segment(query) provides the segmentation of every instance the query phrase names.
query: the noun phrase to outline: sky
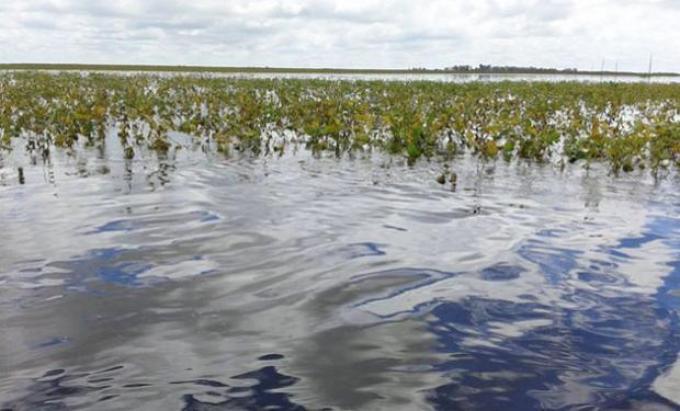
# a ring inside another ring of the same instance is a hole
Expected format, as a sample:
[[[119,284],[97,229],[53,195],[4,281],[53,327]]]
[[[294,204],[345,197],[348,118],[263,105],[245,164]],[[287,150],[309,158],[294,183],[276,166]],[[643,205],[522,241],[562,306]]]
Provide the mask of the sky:
[[[0,63],[73,63],[362,68],[439,68],[463,64],[484,64],[590,69],[599,70],[603,63],[607,70],[646,71],[652,54],[654,71],[680,71],[680,0],[336,0],[0,0]]]

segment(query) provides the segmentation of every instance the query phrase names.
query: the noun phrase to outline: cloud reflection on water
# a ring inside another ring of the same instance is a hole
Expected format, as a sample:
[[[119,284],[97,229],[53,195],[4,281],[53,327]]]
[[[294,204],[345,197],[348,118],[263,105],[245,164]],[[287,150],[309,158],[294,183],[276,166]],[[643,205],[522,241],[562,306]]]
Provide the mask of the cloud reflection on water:
[[[138,407],[169,409],[345,408],[536,409],[592,406],[604,408],[677,407],[677,399],[669,388],[677,379],[680,271],[677,180],[658,184],[643,177],[613,179],[601,170],[572,169],[563,175],[549,167],[498,163],[491,173],[468,158],[453,164],[459,176],[458,192],[443,191],[434,180],[434,165],[380,167],[381,159],[309,159],[304,152],[279,159],[196,160],[195,152],[180,155],[160,186],[148,180],[142,163],[107,163],[106,155],[87,164],[95,170],[106,162],[110,173],[66,173],[73,164],[57,157],[52,165],[55,179],[41,180],[41,167],[26,167],[26,184],[0,187],[0,214],[6,234],[0,240],[2,346],[0,358],[7,372],[0,380],[0,393],[9,408]]]

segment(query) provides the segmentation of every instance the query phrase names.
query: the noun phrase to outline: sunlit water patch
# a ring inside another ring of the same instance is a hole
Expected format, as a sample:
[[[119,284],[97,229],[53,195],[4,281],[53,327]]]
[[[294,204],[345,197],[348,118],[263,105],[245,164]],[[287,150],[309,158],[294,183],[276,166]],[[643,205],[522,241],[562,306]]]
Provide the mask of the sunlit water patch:
[[[121,161],[114,148],[69,156],[57,150],[47,164],[32,164],[20,154],[4,158],[0,174],[0,347],[0,409],[174,409],[178,410],[259,409],[678,409],[680,401],[676,388],[680,382],[680,198],[675,174],[656,181],[645,171],[615,178],[596,164],[588,171],[575,164],[561,171],[554,166],[460,158],[450,164],[459,177],[455,189],[436,183],[442,166],[421,161],[410,167],[395,157],[315,158],[303,150],[280,158],[240,156],[225,158],[186,149],[173,158]]]

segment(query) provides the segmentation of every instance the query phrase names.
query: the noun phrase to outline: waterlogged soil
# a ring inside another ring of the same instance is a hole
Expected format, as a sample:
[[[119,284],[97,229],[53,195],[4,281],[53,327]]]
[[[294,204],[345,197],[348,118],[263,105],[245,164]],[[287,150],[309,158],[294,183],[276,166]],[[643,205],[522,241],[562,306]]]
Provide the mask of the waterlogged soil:
[[[606,164],[557,166],[459,156],[449,164],[458,179],[439,184],[442,165],[421,160],[410,166],[402,158],[378,154],[337,157],[300,150],[279,156],[224,155],[192,149],[125,160],[114,144],[78,151],[53,150],[45,162],[18,151],[2,154],[0,174],[0,410],[117,409],[181,410],[458,409],[474,410],[545,409],[680,409],[680,320],[680,180],[673,169],[655,179],[648,169],[614,177]]]

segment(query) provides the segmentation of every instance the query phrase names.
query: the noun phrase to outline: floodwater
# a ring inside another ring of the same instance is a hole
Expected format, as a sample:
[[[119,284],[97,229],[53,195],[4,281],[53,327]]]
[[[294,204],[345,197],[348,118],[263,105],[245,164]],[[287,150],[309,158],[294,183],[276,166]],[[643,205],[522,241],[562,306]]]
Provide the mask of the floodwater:
[[[616,75],[608,74],[604,75],[588,74],[550,74],[528,73],[421,73],[415,72],[413,73],[287,73],[218,73],[213,75],[221,77],[256,78],[280,78],[303,79],[339,80],[348,81],[356,80],[369,81],[427,81],[451,83],[520,81],[525,82],[585,82],[590,83],[615,82],[632,83],[641,82],[664,83],[675,83],[680,82],[680,76],[655,76],[651,77],[634,75]]]
[[[459,178],[455,188],[435,182],[442,165],[423,161],[410,168],[402,160],[374,154],[341,159],[317,158],[302,150],[279,157],[221,156],[187,148],[168,158],[120,161],[119,148],[109,146],[72,155],[56,150],[47,164],[17,154],[0,156],[0,410],[241,410],[399,410],[680,409],[680,180],[674,172],[655,180],[646,170],[614,178],[603,166],[568,166],[564,172],[551,165],[479,161],[465,156],[451,163]]]
[[[179,75],[195,77],[254,79],[284,79],[346,81],[394,81],[403,82],[422,81],[452,83],[489,82],[502,82],[506,81],[523,82],[551,82],[620,83],[680,83],[680,76],[668,76],[656,75],[651,77],[643,75],[590,74],[528,73],[422,73],[418,72],[408,73],[383,73],[319,72],[197,72],[168,71],[162,72],[127,70],[123,71],[109,70],[102,71],[58,70],[41,70],[47,72],[54,73],[73,72],[85,75],[92,73],[109,74],[121,76],[148,75],[154,75],[162,77],[174,77]]]

